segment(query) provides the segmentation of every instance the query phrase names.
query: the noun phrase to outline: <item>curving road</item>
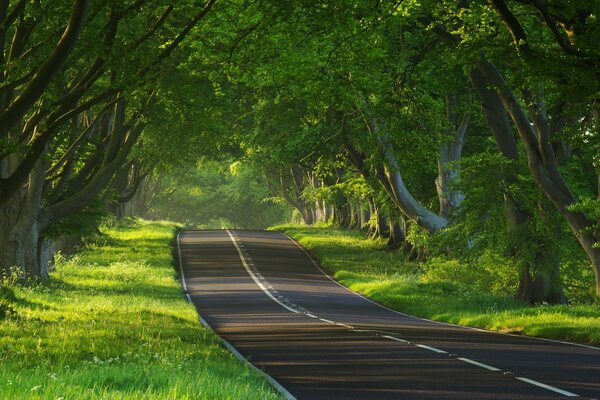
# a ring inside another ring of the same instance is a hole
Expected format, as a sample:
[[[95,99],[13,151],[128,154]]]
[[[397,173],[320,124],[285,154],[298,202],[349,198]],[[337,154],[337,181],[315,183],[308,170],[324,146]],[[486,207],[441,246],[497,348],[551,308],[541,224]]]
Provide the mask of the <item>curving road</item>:
[[[600,348],[493,333],[424,320],[389,310],[339,285],[321,271],[306,252],[283,233],[265,231],[182,231],[178,237],[182,279],[188,297],[196,306],[203,320],[256,366],[270,375],[296,399],[556,399],[568,397],[600,400]]]

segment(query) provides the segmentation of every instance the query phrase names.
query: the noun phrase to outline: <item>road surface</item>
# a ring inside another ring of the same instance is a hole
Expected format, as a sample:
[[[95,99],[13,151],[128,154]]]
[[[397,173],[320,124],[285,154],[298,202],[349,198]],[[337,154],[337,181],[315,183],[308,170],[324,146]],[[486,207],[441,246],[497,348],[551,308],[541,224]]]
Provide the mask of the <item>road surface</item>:
[[[271,376],[296,399],[556,399],[568,397],[600,400],[600,349],[596,348],[488,332],[420,319],[390,310],[350,291],[328,277],[302,248],[282,233],[264,231],[182,231],[178,237],[182,278],[187,295],[196,306],[202,319],[248,360]]]

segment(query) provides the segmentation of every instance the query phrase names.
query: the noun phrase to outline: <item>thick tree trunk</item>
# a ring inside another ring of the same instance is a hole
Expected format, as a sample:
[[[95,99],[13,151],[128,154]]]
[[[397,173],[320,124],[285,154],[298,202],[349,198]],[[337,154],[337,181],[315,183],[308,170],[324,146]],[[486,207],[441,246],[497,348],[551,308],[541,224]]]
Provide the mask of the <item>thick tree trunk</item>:
[[[370,217],[367,226],[368,228],[366,234],[367,237],[376,238],[384,237],[386,234],[384,226],[385,226],[385,221],[383,215],[379,206],[373,197],[368,197],[367,199],[369,210]]]
[[[356,204],[355,204],[349,200],[348,201],[348,205],[350,216],[349,228],[352,229],[358,230],[361,228],[360,219],[360,213],[359,209]]]
[[[594,271],[596,279],[596,293],[600,297],[600,248],[593,247],[600,239],[593,230],[595,222],[584,213],[570,210],[570,206],[576,203],[577,199],[569,188],[558,169],[557,161],[550,140],[550,130],[544,114],[542,105],[537,102],[530,93],[526,92],[527,101],[530,106],[531,121],[522,108],[513,93],[507,86],[502,76],[495,66],[486,61],[479,62],[481,72],[491,87],[495,87],[504,107],[511,117],[524,144],[528,160],[528,165],[536,183],[541,190],[554,204],[569,224],[581,246],[588,256]]]
[[[457,164],[460,160],[462,155],[462,151],[470,120],[469,114],[464,114],[458,123],[457,118],[454,112],[455,105],[451,95],[446,94],[446,118],[454,126],[443,133],[441,142],[439,146],[438,167],[438,175],[435,181],[437,191],[440,205],[440,217],[448,218],[452,210],[458,207],[464,199],[464,194],[451,187],[452,184],[458,182],[460,178],[460,168]]]
[[[16,224],[16,220],[18,213],[18,206],[14,200],[0,205],[0,271],[2,275],[9,275],[12,267],[17,266],[17,253],[18,243],[13,240],[9,234]]]
[[[352,215],[351,209],[349,204],[345,203],[336,207],[335,221],[336,225],[347,229],[351,227]]]
[[[504,194],[504,207],[509,245],[508,254],[519,266],[519,285],[516,294],[516,298],[523,302],[533,304],[545,302],[556,304],[563,304],[567,302],[563,292],[560,271],[560,261],[558,257],[548,259],[544,254],[552,244],[539,238],[535,240],[531,239],[532,234],[528,225],[532,219],[534,210],[528,210],[526,206],[518,203],[507,189]],[[472,70],[470,77],[471,81],[481,100],[483,115],[495,139],[499,152],[507,159],[515,162],[519,162],[519,153],[512,129],[500,98],[495,92],[487,87],[483,75],[477,70]],[[509,188],[518,182],[516,170],[502,170],[503,187]],[[528,248],[528,244],[536,242],[535,248]],[[535,262],[546,264],[540,265]],[[531,255],[533,251],[533,262]]]
[[[384,171],[388,184],[383,186],[389,189],[391,198],[405,215],[427,230],[432,233],[444,228],[448,223],[447,219],[436,214],[421,205],[412,195],[404,183],[392,144],[385,134],[381,133],[378,138],[380,149],[384,159],[385,164]]]
[[[405,241],[405,233],[403,227],[400,222],[396,219],[392,218],[389,224],[389,236],[388,240],[387,245],[390,249],[399,249],[404,245]]]
[[[564,294],[560,272],[560,255],[553,250],[554,245],[548,240],[541,237],[533,238],[527,225],[532,220],[532,215],[523,211],[517,203],[509,196],[505,195],[505,212],[510,246],[509,255],[520,265],[519,282],[516,297],[519,301],[530,304],[539,304],[543,303],[556,304],[566,304],[567,300]],[[540,205],[542,209],[548,206]]]
[[[368,229],[368,225],[371,217],[371,213],[369,208],[365,207],[365,206],[362,202],[361,205],[361,211],[360,209],[361,215],[361,230]]]
[[[31,224],[23,224],[15,211],[14,206],[20,206],[12,201],[5,203],[0,210],[2,217],[0,220],[0,245],[0,275],[9,275],[15,267],[19,274],[23,276],[32,276],[40,278],[44,280],[48,278],[49,265],[53,255],[53,248],[51,242],[43,239],[40,235],[39,227],[36,221]]]

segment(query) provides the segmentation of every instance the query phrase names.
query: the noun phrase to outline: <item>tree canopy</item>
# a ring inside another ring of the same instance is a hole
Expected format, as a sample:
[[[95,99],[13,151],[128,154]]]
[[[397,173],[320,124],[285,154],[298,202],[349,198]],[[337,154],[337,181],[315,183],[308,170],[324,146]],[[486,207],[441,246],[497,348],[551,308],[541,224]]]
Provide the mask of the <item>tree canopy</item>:
[[[411,258],[440,254],[474,260],[488,251],[506,258],[519,268],[517,298],[527,302],[566,302],[563,283],[565,258],[579,257],[596,278],[595,292],[600,295],[600,64],[600,3],[562,0],[412,1],[266,0],[217,2],[138,0],[94,2],[67,2],[4,1],[0,7],[0,198],[0,264],[5,270],[15,265],[30,274],[45,276],[52,238],[67,233],[68,218],[94,216],[104,203],[117,210],[142,192],[151,193],[163,216],[190,220],[201,214],[205,220],[224,218],[246,227],[270,225],[284,214],[266,207],[263,198],[291,207],[307,224],[322,221],[365,230],[369,235],[386,236],[399,255]],[[168,201],[177,202],[189,213],[168,212]],[[193,204],[175,193],[199,193]]]

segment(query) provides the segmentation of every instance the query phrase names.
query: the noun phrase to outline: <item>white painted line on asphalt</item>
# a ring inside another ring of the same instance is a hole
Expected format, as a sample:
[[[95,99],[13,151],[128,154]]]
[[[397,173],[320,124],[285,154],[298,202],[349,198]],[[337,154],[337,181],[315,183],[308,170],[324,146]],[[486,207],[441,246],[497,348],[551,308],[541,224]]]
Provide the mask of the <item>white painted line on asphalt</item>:
[[[237,350],[233,345],[215,333],[216,335],[226,348],[238,359],[263,376],[279,393],[283,395],[286,400],[297,400],[295,396],[294,396],[288,391],[277,381],[265,372],[254,365],[240,353]],[[179,231],[176,238],[178,251],[180,272],[181,272],[181,278],[182,286],[186,293],[186,296],[189,302],[192,303],[191,299],[187,291],[187,287],[183,271],[180,242],[180,235],[181,231]],[[199,314],[200,323],[208,329],[214,332],[213,328]]]
[[[404,343],[410,343],[409,341],[392,336],[386,335],[381,336],[383,337],[392,340]]]
[[[288,306],[272,295],[272,293],[268,290],[257,276],[252,270],[249,265],[244,254],[238,244],[236,239],[229,230],[226,230],[238,253],[243,265],[247,272],[263,292],[270,298],[275,302],[286,309],[294,313],[300,313],[300,311]],[[261,278],[264,280],[264,277]]]
[[[332,324],[337,324],[334,322],[326,319],[320,318],[319,318],[319,320],[324,322]]]
[[[223,339],[221,340],[227,349],[234,354],[235,357],[244,362],[248,365],[253,369],[263,375],[268,382],[281,394],[288,400],[297,400],[294,396],[285,389],[282,385],[269,375],[251,363],[244,356],[238,352],[236,348],[227,341]]]
[[[420,344],[416,344],[416,348],[417,347],[425,349],[441,354],[447,354],[447,352],[446,351],[429,346]]]
[[[354,329],[354,327],[353,326],[342,323],[335,322],[336,325],[344,327],[350,329]]]
[[[524,338],[522,335],[501,333],[478,328],[455,324],[418,317],[398,311],[377,302],[361,294],[354,291],[343,285],[326,272],[317,262],[308,251],[289,235],[280,231],[276,231],[288,239],[304,253],[315,267],[329,280],[352,294],[389,311],[396,314],[407,317],[435,324],[457,327],[462,329],[480,332],[490,334],[504,335],[513,337]],[[600,351],[600,347],[592,346],[583,344],[531,336],[527,336],[526,339],[556,343],[585,348]]]
[[[492,371],[501,371],[501,369],[485,364],[466,358],[458,357],[457,359],[470,364]]]
[[[571,392],[554,387],[525,377],[516,377],[516,379],[536,386],[555,392],[567,397],[579,397],[579,395]]]
[[[182,258],[181,254],[180,241],[180,237],[181,231],[179,231],[176,238],[178,251],[179,265],[182,286],[185,294],[189,302],[191,303],[192,301],[187,289],[187,286],[183,271]]]
[[[309,317],[317,319],[320,318],[310,313],[305,313],[305,315],[307,315]]]

